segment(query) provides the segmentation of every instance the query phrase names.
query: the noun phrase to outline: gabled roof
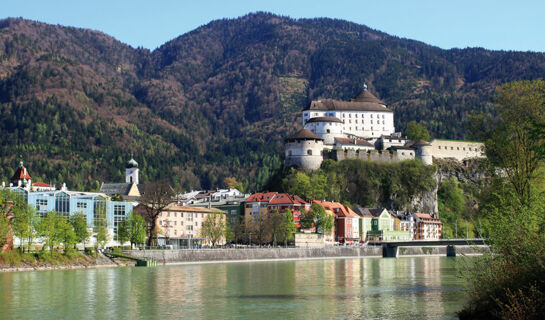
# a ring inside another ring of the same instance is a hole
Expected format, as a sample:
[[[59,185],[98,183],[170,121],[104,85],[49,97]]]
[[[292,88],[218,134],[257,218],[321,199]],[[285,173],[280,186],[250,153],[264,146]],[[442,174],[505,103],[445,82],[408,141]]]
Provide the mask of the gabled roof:
[[[306,110],[321,110],[362,111],[392,112],[394,112],[387,108],[384,103],[373,95],[368,90],[364,89],[355,97],[349,101],[343,101],[331,99],[327,99],[317,100],[312,101]]]
[[[277,192],[267,192],[265,193],[255,193],[251,195],[250,196],[245,202],[268,202],[273,198],[276,193]]]
[[[26,168],[21,164],[16,170],[14,174],[11,179],[12,181],[15,180],[20,180],[24,179],[29,180],[31,179],[31,177],[28,172]]]
[[[255,193],[251,195],[247,198],[245,202],[265,202],[271,205],[281,205],[283,204],[290,205],[298,204],[303,205],[308,203],[302,199],[302,198],[296,195],[290,195],[286,193],[269,192],[265,193]]]
[[[302,129],[287,138],[286,141],[305,140],[323,140],[323,139],[319,137],[308,129]]]
[[[314,200],[313,203],[316,203],[321,205],[325,210],[329,210],[333,212],[337,217],[359,217],[359,215],[357,214],[351,209],[349,207],[342,204],[338,202],[331,202]]]
[[[353,139],[349,138],[335,137],[335,142],[342,145],[348,145],[361,146],[370,147],[374,148],[374,145],[368,142],[367,140],[363,139]]]
[[[431,144],[421,139],[412,144],[413,147],[422,146],[430,146]]]
[[[129,192],[131,188],[132,184],[128,183],[103,183],[100,189],[100,192],[103,193],[110,195],[117,195],[115,194],[124,195],[128,195]]]

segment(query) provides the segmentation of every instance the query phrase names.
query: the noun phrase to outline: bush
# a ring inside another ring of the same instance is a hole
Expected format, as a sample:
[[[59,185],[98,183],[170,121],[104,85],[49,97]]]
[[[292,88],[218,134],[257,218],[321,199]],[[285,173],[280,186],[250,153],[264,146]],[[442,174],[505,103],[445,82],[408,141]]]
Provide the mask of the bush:
[[[86,255],[91,257],[96,258],[97,254],[97,253],[94,247],[85,247],[84,252]]]

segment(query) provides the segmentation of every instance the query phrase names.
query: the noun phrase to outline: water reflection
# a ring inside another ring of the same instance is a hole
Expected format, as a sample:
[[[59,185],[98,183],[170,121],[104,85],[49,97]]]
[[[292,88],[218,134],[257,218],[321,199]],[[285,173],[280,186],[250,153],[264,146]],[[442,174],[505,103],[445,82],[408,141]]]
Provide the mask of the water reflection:
[[[0,312],[1,318],[26,318],[53,319],[66,318],[89,319],[154,319],[205,318],[244,319],[268,318],[297,319],[335,318],[404,319],[408,318],[431,319],[451,317],[464,301],[461,280],[456,277],[455,259],[442,257],[413,257],[409,258],[387,259],[374,258],[243,263],[209,264],[159,267],[155,268],[121,268],[0,274]]]

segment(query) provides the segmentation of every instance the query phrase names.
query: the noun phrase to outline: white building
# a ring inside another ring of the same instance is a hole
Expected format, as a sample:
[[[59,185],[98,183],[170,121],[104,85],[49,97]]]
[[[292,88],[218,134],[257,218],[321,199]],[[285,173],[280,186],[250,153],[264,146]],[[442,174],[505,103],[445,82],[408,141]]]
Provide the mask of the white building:
[[[368,91],[365,85],[363,89],[355,98],[348,101],[343,101],[331,99],[325,99],[312,101],[307,109],[303,110],[302,121],[303,126],[316,134],[320,136],[319,131],[314,131],[306,124],[313,123],[313,118],[336,118],[341,121],[342,133],[347,136],[352,135],[359,137],[376,139],[384,135],[388,136],[395,133],[394,120],[394,114],[392,110],[388,109],[384,103]],[[328,144],[326,140],[325,144]]]

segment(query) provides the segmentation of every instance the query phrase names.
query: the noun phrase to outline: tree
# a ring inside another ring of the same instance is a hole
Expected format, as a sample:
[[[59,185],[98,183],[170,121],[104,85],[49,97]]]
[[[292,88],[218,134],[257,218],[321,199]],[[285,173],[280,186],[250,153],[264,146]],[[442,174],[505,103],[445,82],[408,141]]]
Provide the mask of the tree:
[[[106,244],[109,240],[109,237],[107,227],[108,224],[106,214],[106,208],[104,203],[99,203],[95,205],[94,220],[94,225],[93,232],[94,230],[96,240],[95,245],[96,248],[104,248]]]
[[[147,224],[148,247],[156,242],[156,227],[157,219],[162,211],[168,206],[174,202],[175,191],[165,182],[154,182],[147,185],[144,194],[140,199],[140,203],[143,207],[143,211],[141,213]]]
[[[13,246],[13,221],[16,215],[24,215],[26,210],[28,210],[28,206],[24,200],[21,194],[4,189],[0,191],[0,217],[2,217],[2,221],[4,221],[0,223],[4,226],[7,226],[7,232],[4,233],[4,230],[0,230],[1,231],[0,235],[3,239],[2,241],[4,244],[0,247],[0,251],[5,249],[6,244],[10,250]]]
[[[9,220],[5,215],[0,213],[0,253],[4,247],[7,243],[10,230],[10,224]]]
[[[303,211],[301,215],[300,222],[302,230],[303,229],[310,229],[313,227],[314,227],[315,218],[314,213],[316,213],[311,210],[307,211]]]
[[[332,216],[326,213],[323,207],[317,203],[313,203],[311,207],[311,211],[315,221],[316,231],[317,233],[321,231],[323,234],[331,232],[333,228],[334,224],[334,220]]]
[[[77,241],[77,237],[72,225],[67,219],[61,216],[60,220],[59,218],[57,229],[59,241],[62,242],[65,252],[76,245]]]
[[[529,203],[532,185],[538,173],[539,166],[545,158],[545,140],[542,135],[545,131],[545,81],[540,80],[532,81],[518,81],[505,84],[498,89],[495,99],[496,103],[496,110],[500,119],[495,123],[490,136],[485,143],[487,157],[493,166],[501,169],[514,191],[524,204]]]
[[[142,216],[138,214],[131,212],[127,220],[125,220],[129,226],[130,239],[129,240],[131,243],[131,248],[135,244],[141,244],[145,243],[147,230],[146,222]]]
[[[70,217],[70,222],[72,225],[75,233],[76,239],[76,243],[82,243],[85,248],[85,244],[88,240],[90,238],[90,234],[88,230],[88,227],[86,218],[84,214],[80,212],[76,213]]]
[[[209,213],[206,217],[204,222],[202,224],[200,232],[201,237],[208,239],[211,243],[213,248],[223,237],[224,239],[226,225],[225,220],[225,215],[222,213]]]
[[[63,228],[61,225],[64,218],[61,214],[53,211],[46,213],[46,215],[40,219],[36,226],[36,228],[38,235],[43,238],[44,248],[49,248],[51,255],[53,254],[53,249],[61,243],[63,239],[62,237],[63,233],[62,232]]]
[[[414,141],[421,140],[428,141],[430,140],[430,136],[428,131],[426,127],[420,123],[417,123],[417,122],[413,120],[408,123],[406,131],[407,138]]]
[[[282,234],[283,223],[283,219],[282,214],[277,210],[279,209],[273,209],[275,210],[269,212],[268,214],[269,214],[268,220],[272,238],[273,242],[274,247],[275,246],[277,245],[277,241],[280,237],[281,232]]]
[[[291,210],[292,209],[287,209],[285,213],[282,216],[282,226],[280,234],[280,240],[284,242],[284,243],[287,248],[287,241],[293,239],[294,234],[297,230],[297,229],[293,220],[293,214]]]
[[[123,220],[118,222],[117,241],[122,245],[127,242],[130,241],[131,237],[131,226],[129,221],[127,220]]]
[[[13,220],[13,225],[12,225],[14,234],[20,239],[21,243],[21,248],[24,253],[24,247],[23,242],[26,241],[27,243],[27,249],[29,252],[34,238],[36,235],[36,231],[35,227],[38,219],[34,208],[24,204],[20,208],[15,210]]]

